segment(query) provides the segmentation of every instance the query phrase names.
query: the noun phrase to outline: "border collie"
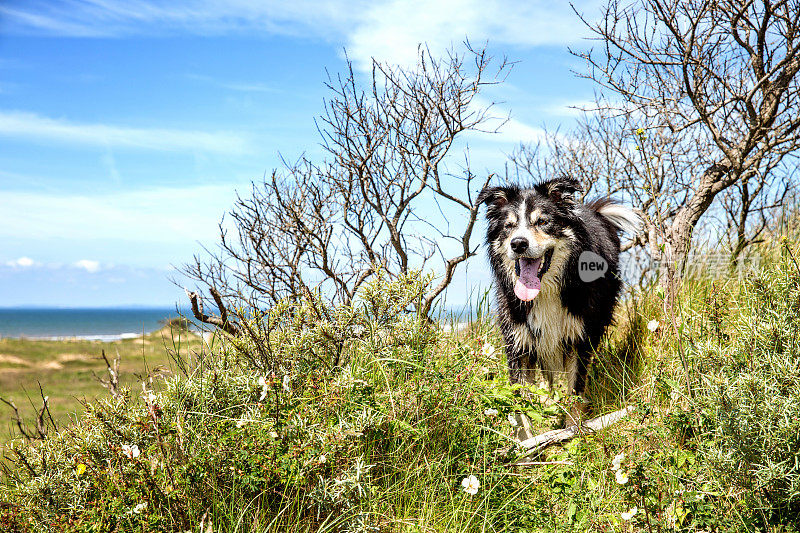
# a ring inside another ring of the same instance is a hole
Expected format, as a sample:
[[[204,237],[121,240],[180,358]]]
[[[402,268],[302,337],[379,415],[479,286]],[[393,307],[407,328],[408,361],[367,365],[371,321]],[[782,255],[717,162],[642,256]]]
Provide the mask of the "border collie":
[[[537,368],[552,389],[554,377],[566,376],[568,393],[583,397],[591,356],[612,320],[613,311],[621,289],[618,267],[620,247],[619,230],[636,234],[641,222],[633,211],[604,197],[585,204],[580,201],[581,185],[574,179],[558,178],[526,188],[515,186],[485,188],[478,196],[477,203],[487,203],[487,244],[497,292],[497,315],[506,346],[506,355],[512,382],[532,384]],[[578,412],[585,411],[588,406],[585,402]]]

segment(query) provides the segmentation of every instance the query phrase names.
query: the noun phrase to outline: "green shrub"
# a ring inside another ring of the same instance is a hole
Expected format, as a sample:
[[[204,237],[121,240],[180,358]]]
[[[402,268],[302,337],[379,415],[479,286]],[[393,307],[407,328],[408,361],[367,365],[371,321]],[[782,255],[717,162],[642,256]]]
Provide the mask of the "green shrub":
[[[711,459],[725,479],[746,502],[753,522],[762,526],[797,524],[800,518],[800,271],[788,244],[784,244],[779,257],[767,262],[767,266],[735,286],[737,292],[728,296],[733,299],[727,332],[719,335],[715,348],[706,352],[702,387],[698,396],[698,409],[704,413]]]

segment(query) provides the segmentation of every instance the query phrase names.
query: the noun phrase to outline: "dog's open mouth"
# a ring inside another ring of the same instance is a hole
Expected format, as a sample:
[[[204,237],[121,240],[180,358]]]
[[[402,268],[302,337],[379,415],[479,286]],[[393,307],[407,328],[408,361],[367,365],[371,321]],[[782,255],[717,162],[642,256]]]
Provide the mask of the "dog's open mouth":
[[[535,259],[524,257],[517,259],[515,266],[518,278],[514,287],[514,292],[519,299],[525,301],[531,301],[537,296],[541,289],[541,279],[549,268],[553,254],[552,250],[548,250],[543,256]]]

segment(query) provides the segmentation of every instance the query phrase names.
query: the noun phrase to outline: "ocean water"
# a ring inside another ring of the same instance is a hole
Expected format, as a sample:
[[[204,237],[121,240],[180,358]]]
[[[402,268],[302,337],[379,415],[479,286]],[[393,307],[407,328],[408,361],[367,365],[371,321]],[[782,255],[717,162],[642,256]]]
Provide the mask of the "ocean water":
[[[111,308],[95,309],[33,308],[0,308],[0,337],[55,338],[53,339],[75,337],[99,340],[113,340],[131,337],[154,331],[162,326],[160,321],[177,315],[175,308]]]

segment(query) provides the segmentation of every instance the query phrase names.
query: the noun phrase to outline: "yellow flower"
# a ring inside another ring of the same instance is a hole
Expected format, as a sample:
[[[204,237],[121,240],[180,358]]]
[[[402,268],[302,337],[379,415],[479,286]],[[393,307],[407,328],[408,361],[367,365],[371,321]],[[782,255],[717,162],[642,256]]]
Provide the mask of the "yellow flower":
[[[636,130],[636,134],[639,135],[643,135],[644,133],[644,132],[643,128],[639,128]]]
[[[84,474],[87,468],[85,464],[81,463],[80,463],[76,465],[76,472],[78,476],[80,476]]]

